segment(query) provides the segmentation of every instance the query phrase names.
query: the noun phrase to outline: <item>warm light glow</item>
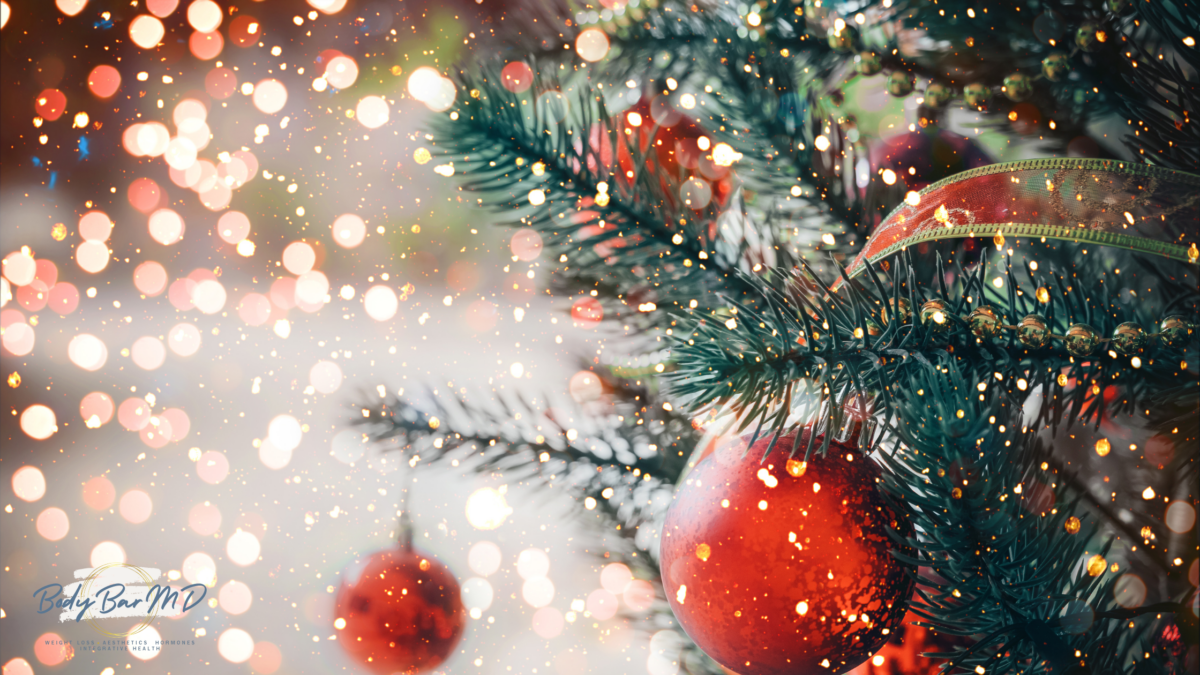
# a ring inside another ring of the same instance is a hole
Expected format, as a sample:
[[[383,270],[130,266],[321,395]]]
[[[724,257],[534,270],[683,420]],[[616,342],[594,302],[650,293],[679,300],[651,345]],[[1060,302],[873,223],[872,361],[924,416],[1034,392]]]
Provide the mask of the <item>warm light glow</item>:
[[[407,82],[407,88],[409,95],[419,101],[425,102],[435,97],[443,79],[438,71],[428,66],[422,66],[413,71],[410,75]]]
[[[269,78],[261,81],[254,86],[252,96],[255,107],[263,113],[272,114],[279,112],[287,102],[287,91],[284,85],[277,80]]]
[[[399,307],[399,301],[395,292],[389,286],[377,285],[369,289],[363,295],[363,303],[368,316],[377,321],[387,321],[394,317]]]
[[[58,431],[57,420],[54,411],[45,405],[35,404],[26,408],[20,415],[20,426],[22,431],[31,438],[38,440],[48,439]]]
[[[23,466],[12,475],[12,485],[14,494],[19,498],[28,502],[35,502],[44,496],[46,488],[45,478],[40,469],[32,466]]]
[[[829,149],[830,145],[830,141],[826,136],[822,135],[818,135],[814,140],[814,144],[818,151],[824,152]]]
[[[360,100],[356,108],[356,117],[360,124],[370,129],[379,128],[388,122],[390,111],[388,103],[380,96],[368,96]]]
[[[254,651],[254,640],[246,631],[236,628],[230,628],[222,633],[218,639],[218,653],[226,660],[232,663],[242,663],[250,659]]]
[[[602,30],[595,28],[590,28],[580,33],[576,40],[576,51],[585,61],[594,62],[601,60],[606,56],[610,48],[610,44],[607,36]]]
[[[220,26],[222,19],[222,11],[219,5],[211,0],[194,0],[187,8],[187,19],[190,26],[200,33],[210,33]]]
[[[226,546],[226,551],[230,561],[239,566],[247,566],[257,561],[262,547],[257,537],[246,531],[239,529],[229,537]]]
[[[346,89],[353,85],[359,75],[359,71],[356,61],[352,58],[344,55],[340,55],[330,59],[322,78],[331,86],[337,89]]]
[[[468,554],[468,565],[471,570],[480,576],[487,577],[499,570],[502,560],[502,552],[496,544],[487,541],[483,541],[473,545]]]
[[[485,487],[475,490],[468,498],[466,504],[466,515],[471,525],[478,529],[485,530],[491,530],[499,527],[513,511],[508,505],[503,494],[494,488]]]
[[[150,49],[156,47],[161,41],[165,34],[165,29],[161,21],[153,16],[144,14],[137,17],[130,23],[129,32],[131,40],[139,47],[143,49]]]

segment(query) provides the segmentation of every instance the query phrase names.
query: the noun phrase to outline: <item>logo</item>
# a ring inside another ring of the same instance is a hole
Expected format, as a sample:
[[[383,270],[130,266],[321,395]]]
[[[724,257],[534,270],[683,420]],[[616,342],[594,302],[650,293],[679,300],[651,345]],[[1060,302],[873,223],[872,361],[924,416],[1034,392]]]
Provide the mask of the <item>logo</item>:
[[[195,583],[175,589],[169,584],[155,583],[161,575],[161,569],[145,568],[125,563],[109,563],[98,567],[76,570],[73,577],[79,581],[65,585],[54,583],[39,588],[33,595],[38,604],[38,614],[45,614],[56,609],[60,610],[59,621],[86,622],[103,635],[113,638],[123,638],[139,633],[160,616],[171,617],[180,615],[197,606],[207,594],[207,585]],[[141,618],[140,622],[131,629],[123,632],[108,631],[99,622],[119,618]]]

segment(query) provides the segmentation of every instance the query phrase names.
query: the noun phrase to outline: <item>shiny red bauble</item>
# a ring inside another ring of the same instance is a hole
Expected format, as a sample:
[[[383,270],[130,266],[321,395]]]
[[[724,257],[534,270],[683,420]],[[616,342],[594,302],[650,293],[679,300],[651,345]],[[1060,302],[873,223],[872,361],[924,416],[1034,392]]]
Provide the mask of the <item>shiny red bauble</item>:
[[[724,667],[743,675],[826,675],[843,673],[862,663],[900,627],[914,583],[905,566],[889,552],[898,546],[888,535],[891,528],[907,535],[909,526],[897,516],[876,485],[877,467],[854,448],[833,442],[824,458],[814,455],[807,463],[788,458],[795,436],[781,437],[770,455],[762,459],[771,438],[761,439],[746,452],[744,440],[726,444],[702,460],[679,488],[662,529],[660,565],[668,601],[683,629],[703,651]]]
[[[402,546],[377,552],[358,562],[346,571],[336,599],[335,625],[339,642],[348,653],[370,670],[381,675],[412,674],[436,668],[450,656],[462,635],[465,619],[459,584],[452,573],[437,559],[410,547]]]

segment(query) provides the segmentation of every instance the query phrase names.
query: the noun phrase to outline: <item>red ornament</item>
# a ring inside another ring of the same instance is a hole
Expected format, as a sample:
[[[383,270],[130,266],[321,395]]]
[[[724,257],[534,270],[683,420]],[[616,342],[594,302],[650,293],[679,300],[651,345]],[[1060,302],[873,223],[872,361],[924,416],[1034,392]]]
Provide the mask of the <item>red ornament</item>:
[[[452,573],[438,560],[409,546],[402,545],[396,548],[376,552],[347,571],[337,595],[335,628],[346,622],[339,632],[339,642],[348,653],[374,672],[386,675],[397,673],[411,674],[435,668],[448,658],[462,635],[465,619],[459,585]]]
[[[803,462],[788,458],[795,436],[781,437],[772,453],[760,463],[771,437],[761,439],[745,453],[745,440],[727,444],[700,462],[680,487],[665,519],[660,560],[665,590],[675,616],[692,640],[719,664],[742,675],[837,675],[863,663],[900,625],[914,584],[905,567],[888,552],[897,545],[888,535],[889,528],[906,528],[874,483],[879,471],[854,448],[833,442],[826,457]]]

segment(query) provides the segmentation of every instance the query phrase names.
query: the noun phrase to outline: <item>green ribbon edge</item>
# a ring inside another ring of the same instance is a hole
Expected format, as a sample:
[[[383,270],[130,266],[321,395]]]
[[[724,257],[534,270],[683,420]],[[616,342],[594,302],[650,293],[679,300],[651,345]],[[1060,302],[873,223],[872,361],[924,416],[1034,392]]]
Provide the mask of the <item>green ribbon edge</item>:
[[[1131,251],[1149,253],[1184,262],[1197,263],[1188,254],[1188,247],[1167,242],[1161,242],[1127,234],[1093,229],[1029,223],[984,223],[972,225],[969,231],[964,227],[938,229],[919,237],[890,245],[867,260],[872,264],[910,245],[936,240],[985,236],[1001,233],[1015,237],[1043,237],[1075,242],[1086,242],[1100,245],[1121,247]],[[1015,171],[1074,169],[1105,171],[1164,179],[1200,190],[1200,176],[1158,167],[1116,160],[1044,158],[988,165],[959,173],[927,186],[918,193],[922,196],[948,185],[982,176]],[[903,204],[894,209],[881,223],[886,223],[904,208]],[[864,265],[856,271],[847,270],[849,278],[857,277],[867,269]],[[1091,223],[1091,225],[1109,225],[1109,223]]]

